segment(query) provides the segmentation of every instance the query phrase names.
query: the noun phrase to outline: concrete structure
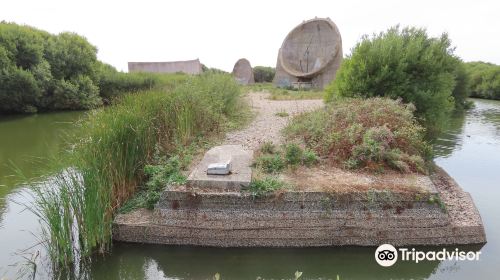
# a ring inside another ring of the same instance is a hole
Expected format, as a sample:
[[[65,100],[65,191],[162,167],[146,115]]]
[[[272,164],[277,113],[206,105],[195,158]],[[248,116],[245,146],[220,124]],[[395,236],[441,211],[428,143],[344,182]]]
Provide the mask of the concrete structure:
[[[264,197],[253,198],[248,192],[226,191],[205,188],[196,190],[185,186],[172,187],[165,191],[154,211],[140,210],[127,214],[118,215],[113,226],[113,239],[117,241],[164,244],[228,247],[303,247],[348,245],[377,246],[386,242],[395,246],[430,245],[483,244],[486,240],[481,218],[469,194],[465,192],[441,169],[436,173],[420,187],[388,192],[383,190],[374,192],[356,191],[345,192],[291,191],[280,192]],[[442,204],[435,200],[438,194]]]
[[[292,87],[303,88],[312,87],[322,89],[334,79],[343,57],[341,35],[335,23],[328,18],[317,18],[303,22],[293,29],[286,37],[279,51],[278,56],[274,84],[280,87]]]
[[[253,69],[250,63],[247,59],[243,58],[242,58],[238,60],[234,66],[232,73],[238,83],[244,85],[251,84],[255,83],[253,71]]]
[[[128,62],[128,72],[142,72],[165,73],[175,73],[180,72],[188,74],[198,74],[202,73],[202,66],[198,58],[194,60],[182,61],[160,62]]]
[[[239,191],[242,187],[246,187],[250,184],[252,171],[251,166],[253,158],[253,151],[244,150],[241,145],[223,145],[214,147],[207,152],[201,162],[196,166],[187,179],[187,186],[193,188],[211,188],[219,190],[226,190]],[[231,174],[227,175],[207,175],[207,169],[210,164],[227,162],[231,161]]]

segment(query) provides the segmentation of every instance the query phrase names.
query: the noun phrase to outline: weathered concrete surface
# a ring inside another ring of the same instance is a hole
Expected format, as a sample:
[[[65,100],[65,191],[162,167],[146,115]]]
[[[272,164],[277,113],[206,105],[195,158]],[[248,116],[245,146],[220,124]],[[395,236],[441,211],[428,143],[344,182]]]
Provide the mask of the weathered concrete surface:
[[[196,166],[187,179],[187,183],[188,187],[195,188],[227,190],[240,190],[241,187],[245,187],[250,184],[252,171],[251,166],[253,158],[253,152],[249,150],[244,150],[241,145],[224,145],[214,147],[207,152],[201,162]],[[227,162],[231,161],[232,170],[230,175],[208,175],[206,172],[209,164]]]
[[[202,73],[202,66],[198,58],[194,60],[182,61],[160,62],[128,62],[128,72],[142,72],[165,73],[175,73],[180,72],[188,74],[198,74]]]
[[[237,82],[242,85],[254,84],[255,82],[254,78],[253,69],[250,63],[247,59],[243,58],[240,58],[235,64],[233,69],[232,74]]]
[[[293,85],[298,82],[304,82],[311,83],[312,87],[319,88],[323,88],[333,80],[343,58],[341,35],[335,23],[328,18],[316,18],[304,22],[293,29],[286,37],[278,53],[276,72],[274,80],[274,84],[280,87],[288,87]]]
[[[189,191],[184,188],[166,191],[154,211],[141,210],[125,215],[118,215],[113,226],[113,238],[118,241],[165,244],[229,247],[302,247],[348,245],[376,246],[385,242],[397,246],[408,245],[431,245],[478,244],[487,242],[481,218],[469,194],[465,192],[443,171],[439,169],[432,177],[436,191],[409,194],[408,192],[395,193],[389,198],[381,192],[374,196],[369,197],[364,193],[339,194],[320,192],[284,192],[268,197],[255,199],[248,194],[237,192]],[[429,198],[437,193],[446,207],[446,212],[436,203],[429,203]]]

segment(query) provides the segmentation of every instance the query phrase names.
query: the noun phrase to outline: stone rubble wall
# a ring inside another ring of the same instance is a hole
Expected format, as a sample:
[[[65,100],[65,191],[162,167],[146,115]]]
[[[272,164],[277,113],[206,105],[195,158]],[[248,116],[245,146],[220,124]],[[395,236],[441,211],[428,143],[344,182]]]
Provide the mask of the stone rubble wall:
[[[305,193],[293,192],[278,194],[272,197],[254,199],[253,196],[236,193],[195,193],[187,191],[165,191],[155,211],[141,210],[123,215],[117,215],[113,229],[113,238],[118,241],[163,244],[226,247],[303,247],[347,245],[376,246],[387,242],[396,246],[409,245],[432,245],[477,244],[486,242],[482,221],[469,194],[465,192],[441,169],[435,176],[436,188],[446,207],[446,212],[436,204],[427,202],[428,197],[419,196],[418,200],[407,194],[401,194],[392,199],[390,206],[387,200],[379,198],[371,202],[361,195],[351,194],[335,195],[318,192]]]

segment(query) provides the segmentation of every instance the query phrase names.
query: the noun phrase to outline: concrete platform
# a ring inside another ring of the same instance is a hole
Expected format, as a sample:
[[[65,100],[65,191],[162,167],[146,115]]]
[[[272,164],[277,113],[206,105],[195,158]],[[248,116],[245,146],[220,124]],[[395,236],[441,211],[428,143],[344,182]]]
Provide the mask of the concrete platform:
[[[172,189],[164,192],[160,201],[154,211],[140,210],[127,214],[117,215],[113,227],[113,239],[117,241],[146,243],[227,247],[304,247],[349,245],[372,246],[388,243],[397,246],[422,245],[440,245],[481,244],[487,242],[481,218],[469,194],[463,191],[447,173],[438,168],[436,173],[429,178],[433,188],[408,192],[405,188],[388,196],[383,190],[370,195],[366,192],[347,192],[290,191],[276,193],[268,196],[256,198],[247,193],[238,191],[195,191],[184,188]],[[430,199],[437,195],[443,205]]]
[[[207,152],[199,164],[194,169],[189,176],[187,180],[187,186],[191,188],[213,189],[224,190],[232,190],[239,191],[242,187],[246,187],[250,184],[252,173],[251,165],[253,158],[253,151],[246,150],[240,145],[223,145],[214,147]],[[206,172],[209,164],[226,162],[230,160],[231,161],[232,171],[230,175],[208,175]]]

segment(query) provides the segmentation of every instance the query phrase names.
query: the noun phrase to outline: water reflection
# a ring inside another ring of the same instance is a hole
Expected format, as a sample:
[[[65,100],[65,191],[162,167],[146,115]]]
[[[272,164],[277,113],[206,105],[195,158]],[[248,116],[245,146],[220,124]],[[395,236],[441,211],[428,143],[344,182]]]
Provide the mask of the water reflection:
[[[448,120],[447,127],[445,131],[438,136],[433,138],[431,141],[434,151],[434,155],[438,157],[447,157],[451,155],[454,150],[459,149],[463,142],[463,129],[465,124],[465,120],[466,112],[457,112]]]
[[[449,121],[444,132],[432,140],[434,151],[436,158],[444,158],[449,157],[453,152],[460,151],[465,139],[476,141],[478,145],[483,144],[486,140],[486,144],[500,144],[500,101],[473,99],[475,107],[469,111],[455,114]]]
[[[69,131],[73,127],[73,123],[85,113],[81,112],[60,112],[56,113],[41,114],[26,116],[0,117],[0,197],[4,197],[20,180],[14,176],[13,166],[17,167],[27,178],[35,177],[46,159],[56,154],[63,146],[64,137]]]
[[[374,259],[375,248],[351,247],[288,249],[250,248],[246,249],[185,247],[133,244],[120,243],[113,246],[112,256],[95,259],[92,266],[91,279],[101,279],[105,276],[112,279],[211,279],[215,273],[220,273],[224,279],[255,279],[260,276],[264,279],[291,279],[296,270],[303,272],[303,279],[336,279],[337,274],[343,279],[426,279],[438,268],[439,262],[422,262],[417,265],[405,262],[399,262],[389,269],[379,266]]]

